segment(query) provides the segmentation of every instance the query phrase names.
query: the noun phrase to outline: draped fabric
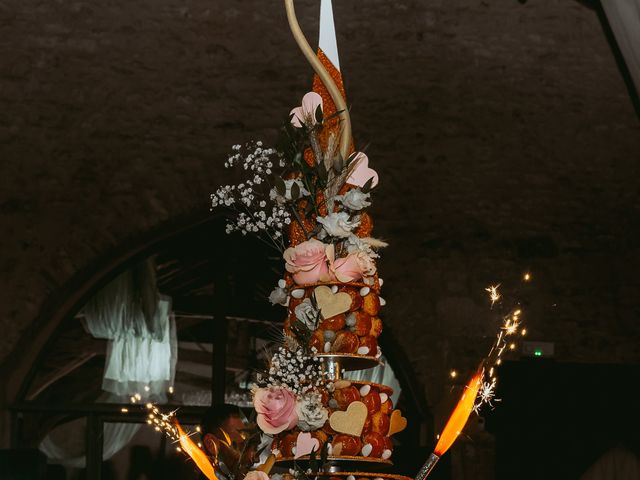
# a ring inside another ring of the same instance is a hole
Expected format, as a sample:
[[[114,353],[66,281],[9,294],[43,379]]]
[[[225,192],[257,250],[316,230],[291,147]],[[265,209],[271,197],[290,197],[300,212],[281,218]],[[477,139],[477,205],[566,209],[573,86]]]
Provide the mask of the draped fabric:
[[[619,48],[624,58],[637,92],[640,94],[640,0],[603,0],[602,5],[607,17],[610,26],[615,36]]]
[[[394,372],[390,365],[386,360],[384,356],[380,357],[381,364],[371,369],[346,372],[344,374],[344,378],[353,380],[368,381],[376,383],[383,384],[392,388],[393,392],[391,399],[394,405],[396,406],[402,390],[399,382],[396,377]]]
[[[148,262],[142,267],[138,267],[126,272],[115,279],[88,302],[84,309],[85,327],[96,338],[108,339],[107,352],[102,389],[123,398],[138,392],[146,400],[157,402],[166,402],[166,391],[173,383],[177,358],[177,341],[175,323],[171,315],[171,301],[169,297],[159,295],[156,289],[153,266]]]
[[[157,305],[160,298],[156,288],[154,269],[152,262],[148,261],[123,273],[101,290],[87,302],[83,310],[87,319],[87,326],[91,334],[97,338],[114,339],[126,334],[138,337],[152,337],[158,340],[162,340],[164,327],[162,317],[156,315]]]
[[[139,393],[144,397],[157,402],[166,402],[166,392],[169,386],[173,385],[177,355],[177,343],[175,321],[170,315],[170,301],[166,299],[161,299],[156,310],[156,317],[160,317],[162,325],[160,340],[150,333],[135,336],[130,333],[114,337],[108,345],[102,389],[119,396],[128,396],[133,393]]]
[[[82,468],[86,467],[86,461],[84,439],[84,419],[79,419],[57,427],[43,439],[39,448],[48,458],[48,463],[63,465],[67,467]],[[128,444],[141,427],[142,425],[130,423],[105,423],[103,427],[103,460],[109,459]],[[74,438],[80,440],[75,442],[64,441],[70,438]]]

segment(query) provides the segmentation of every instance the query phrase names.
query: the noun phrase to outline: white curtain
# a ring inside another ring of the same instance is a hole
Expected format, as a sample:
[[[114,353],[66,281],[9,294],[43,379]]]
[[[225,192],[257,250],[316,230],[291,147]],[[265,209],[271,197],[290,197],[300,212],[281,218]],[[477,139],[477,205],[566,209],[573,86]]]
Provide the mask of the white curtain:
[[[166,393],[169,386],[173,385],[177,353],[177,340],[174,320],[170,314],[170,300],[160,299],[155,316],[162,317],[162,334],[159,340],[150,333],[144,333],[139,336],[135,336],[130,333],[117,336],[109,341],[102,388],[106,391],[116,395],[126,397],[134,393],[139,393],[144,397],[157,402],[166,402]]]
[[[344,378],[353,380],[368,381],[385,385],[393,389],[393,393],[390,397],[395,407],[396,406],[402,390],[393,370],[386,360],[384,356],[380,356],[381,364],[371,369],[347,372],[344,373]]]
[[[640,94],[640,0],[602,0],[602,4],[612,30],[631,76],[636,87],[636,91]]]
[[[148,263],[142,267],[126,272],[117,278],[96,295],[84,308],[86,329],[96,338],[109,339],[102,388],[126,401],[128,396],[138,393],[145,399],[158,403],[165,402],[168,387],[173,385],[177,355],[177,341],[175,323],[171,313],[171,298],[157,294],[152,265]]]

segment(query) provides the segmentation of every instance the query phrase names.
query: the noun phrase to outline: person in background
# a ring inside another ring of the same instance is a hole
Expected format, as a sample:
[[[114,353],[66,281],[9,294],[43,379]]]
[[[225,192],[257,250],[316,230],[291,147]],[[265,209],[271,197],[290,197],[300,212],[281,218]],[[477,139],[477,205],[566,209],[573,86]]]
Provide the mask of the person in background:
[[[618,434],[616,445],[609,449],[594,462],[580,478],[580,480],[636,480],[640,479],[640,441],[637,436],[637,429],[630,428]]]
[[[202,442],[205,451],[211,458],[214,463],[223,464],[218,469],[223,476],[227,472],[244,474],[254,462],[255,448],[247,448],[245,431],[246,427],[244,415],[238,406],[228,404],[219,404],[211,407],[205,414],[200,425]]]

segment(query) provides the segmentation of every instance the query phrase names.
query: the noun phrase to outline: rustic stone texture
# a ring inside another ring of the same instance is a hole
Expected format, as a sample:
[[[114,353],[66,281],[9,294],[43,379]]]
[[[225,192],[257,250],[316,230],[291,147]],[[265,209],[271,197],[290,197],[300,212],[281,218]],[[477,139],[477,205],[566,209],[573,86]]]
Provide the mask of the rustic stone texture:
[[[335,3],[339,42],[357,145],[364,146],[382,179],[373,211],[377,234],[391,241],[380,266],[388,302],[384,319],[408,355],[435,411],[449,389],[448,369],[472,370],[491,340],[493,316],[488,309],[484,287],[501,281],[507,293],[527,268],[534,273],[527,319],[531,338],[556,342],[558,361],[638,362],[638,268],[640,264],[640,127],[595,14],[574,2],[550,0],[532,2],[372,1]],[[287,30],[282,6],[258,1],[78,1],[0,0],[0,154],[2,161],[0,212],[1,238],[0,359],[5,359],[42,307],[74,274],[118,245],[168,221],[208,207],[208,194],[227,177],[220,166],[230,144],[253,138],[273,139],[277,125],[310,85],[310,73]],[[297,1],[302,24],[314,39],[317,31],[317,1]]]

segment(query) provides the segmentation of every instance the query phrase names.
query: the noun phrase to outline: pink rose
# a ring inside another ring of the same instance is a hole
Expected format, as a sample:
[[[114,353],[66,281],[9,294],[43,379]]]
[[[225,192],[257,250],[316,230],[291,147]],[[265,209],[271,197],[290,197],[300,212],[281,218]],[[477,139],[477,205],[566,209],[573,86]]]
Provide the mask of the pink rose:
[[[337,259],[333,264],[333,271],[337,279],[341,282],[348,282],[360,280],[361,278],[365,279],[374,275],[376,271],[376,265],[372,258],[364,252],[358,251],[345,256],[347,257]]]
[[[308,284],[315,283],[319,281],[328,281],[330,277],[327,262],[327,258],[325,250],[326,246],[325,244],[315,239],[311,239],[291,248],[286,249],[283,256],[286,262],[285,266],[287,271],[293,274],[293,280],[298,284]]]
[[[257,421],[258,425],[262,431],[268,434],[276,434],[294,428],[298,422],[298,416],[296,412],[296,398],[290,391],[284,388],[279,388],[273,387],[268,389],[262,388],[257,390],[254,395],[254,406],[257,413]]]

